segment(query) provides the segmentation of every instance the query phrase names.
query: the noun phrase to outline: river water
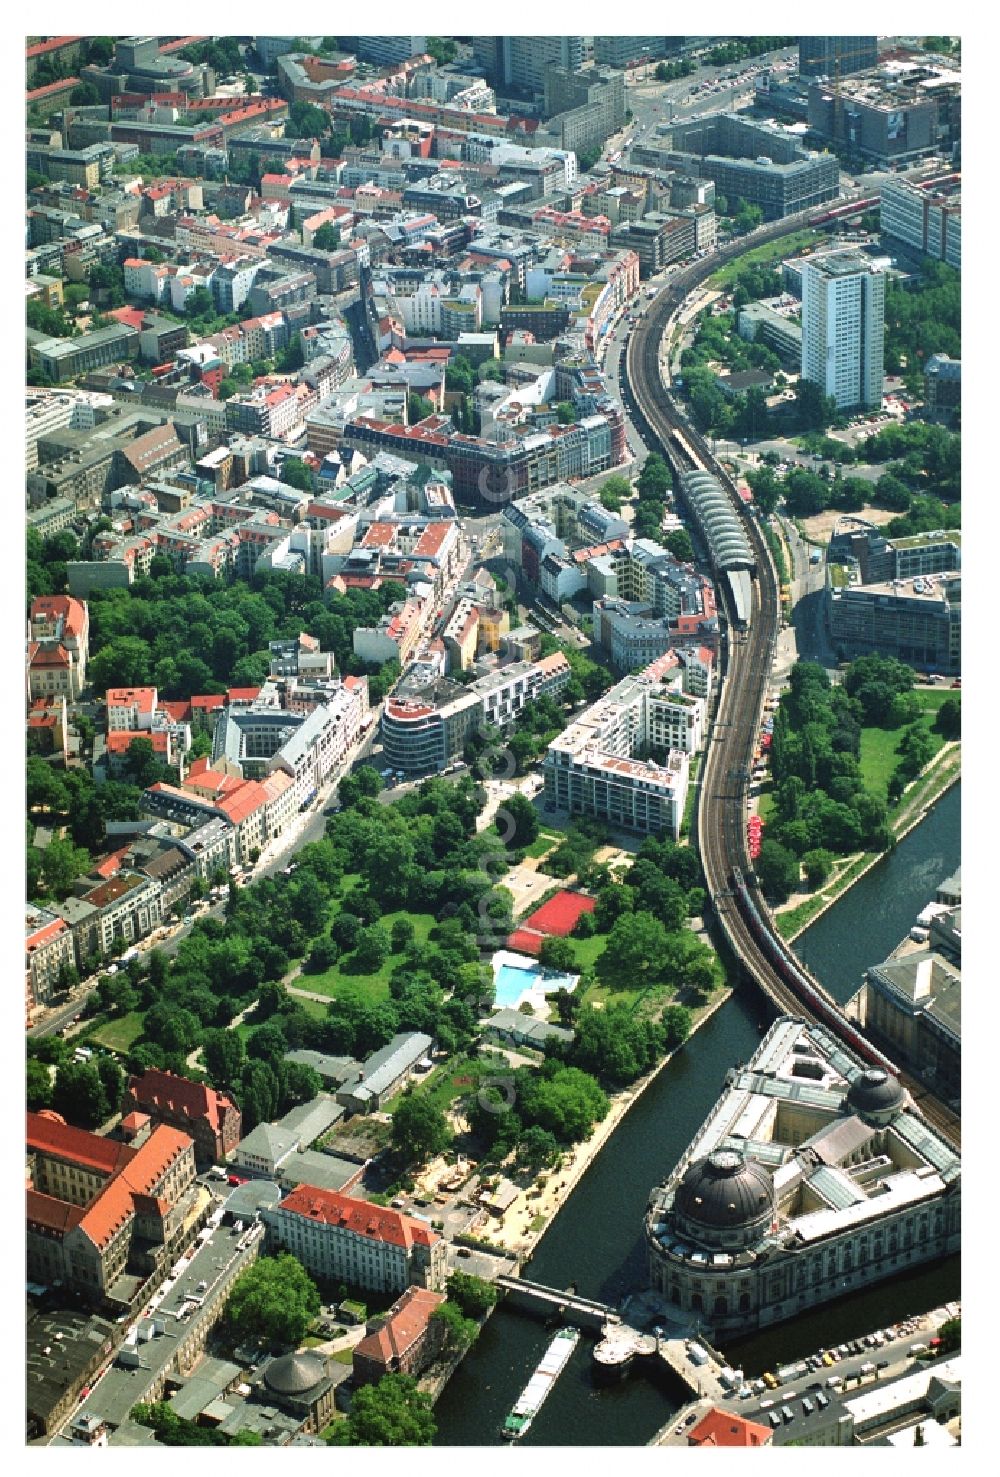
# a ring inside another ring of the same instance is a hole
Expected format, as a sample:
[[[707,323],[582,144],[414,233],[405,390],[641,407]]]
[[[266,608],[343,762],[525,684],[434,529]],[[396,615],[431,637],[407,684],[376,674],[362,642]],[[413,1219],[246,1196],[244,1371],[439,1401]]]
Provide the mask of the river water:
[[[720,1093],[727,1068],[750,1057],[770,1019],[758,996],[740,994],[732,996],[677,1054],[626,1117],[574,1191],[525,1270],[532,1279],[563,1288],[573,1281],[580,1292],[615,1305],[626,1292],[645,1286],[643,1216],[650,1189],[674,1166]],[[800,938],[796,949],[839,1001],[856,991],[865,967],[884,958],[903,937],[936,887],[960,862],[960,786],[955,786],[913,832]],[[491,1445],[501,1442],[500,1428],[552,1335],[540,1321],[500,1306],[450,1382],[436,1406],[439,1445]],[[635,1373],[614,1387],[595,1387],[591,1375],[591,1340],[586,1334],[524,1440],[529,1445],[643,1445],[683,1402],[685,1393]],[[958,1258],[842,1300],[724,1350],[753,1375],[765,1368],[958,1296]]]

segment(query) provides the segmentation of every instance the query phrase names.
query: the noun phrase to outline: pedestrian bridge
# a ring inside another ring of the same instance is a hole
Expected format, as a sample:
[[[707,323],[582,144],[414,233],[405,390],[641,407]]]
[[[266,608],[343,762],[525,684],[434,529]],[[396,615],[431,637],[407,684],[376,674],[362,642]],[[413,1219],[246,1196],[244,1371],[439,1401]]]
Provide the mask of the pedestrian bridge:
[[[557,1312],[568,1322],[584,1328],[599,1330],[607,1324],[617,1324],[621,1322],[620,1314],[608,1305],[572,1292],[554,1288],[519,1277],[502,1275],[497,1277],[495,1285],[504,1291],[506,1295],[534,1311]]]

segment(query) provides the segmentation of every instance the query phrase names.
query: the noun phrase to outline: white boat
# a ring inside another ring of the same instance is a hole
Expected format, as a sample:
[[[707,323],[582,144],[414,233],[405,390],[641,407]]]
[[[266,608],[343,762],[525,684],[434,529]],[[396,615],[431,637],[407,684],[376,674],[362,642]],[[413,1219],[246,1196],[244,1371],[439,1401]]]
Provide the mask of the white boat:
[[[525,1434],[567,1363],[580,1338],[580,1333],[577,1329],[565,1328],[559,1331],[552,1340],[527,1385],[505,1421],[502,1433],[506,1439],[517,1440]]]

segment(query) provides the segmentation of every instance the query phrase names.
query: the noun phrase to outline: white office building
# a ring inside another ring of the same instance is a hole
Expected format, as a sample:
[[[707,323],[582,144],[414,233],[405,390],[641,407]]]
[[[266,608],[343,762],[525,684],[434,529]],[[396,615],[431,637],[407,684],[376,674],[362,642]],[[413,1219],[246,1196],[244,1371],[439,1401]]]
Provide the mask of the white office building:
[[[885,273],[858,252],[837,252],[802,264],[802,377],[820,386],[824,394],[834,398],[839,410],[861,405],[880,407],[883,384]]]

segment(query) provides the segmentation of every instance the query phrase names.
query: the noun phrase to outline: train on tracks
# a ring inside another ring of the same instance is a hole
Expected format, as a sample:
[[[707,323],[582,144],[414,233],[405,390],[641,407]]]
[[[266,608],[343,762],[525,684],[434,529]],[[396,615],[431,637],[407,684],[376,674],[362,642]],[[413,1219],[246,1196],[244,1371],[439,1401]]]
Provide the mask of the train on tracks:
[[[829,996],[815,985],[794,954],[762,916],[751,894],[741,870],[735,867],[730,878],[734,900],[750,931],[774,969],[779,979],[793,995],[797,1004],[804,1007],[823,1024],[831,1028],[840,1040],[871,1065],[882,1068],[895,1077],[899,1075],[899,1068],[850,1023]]]

